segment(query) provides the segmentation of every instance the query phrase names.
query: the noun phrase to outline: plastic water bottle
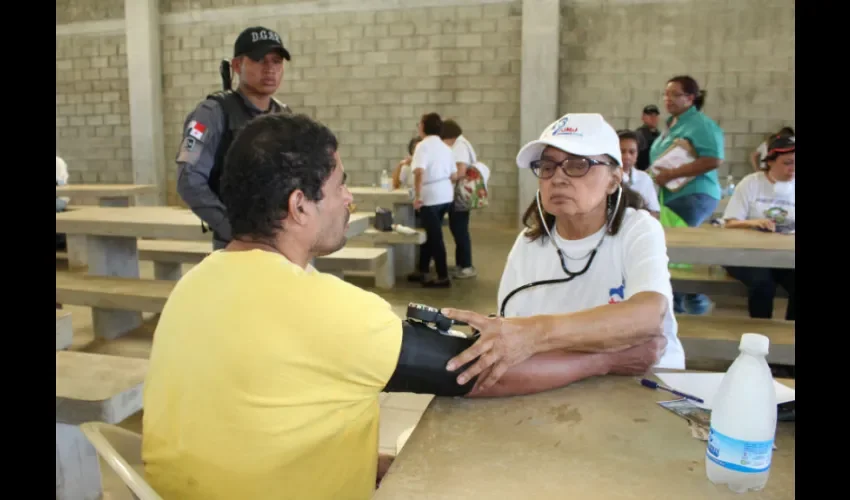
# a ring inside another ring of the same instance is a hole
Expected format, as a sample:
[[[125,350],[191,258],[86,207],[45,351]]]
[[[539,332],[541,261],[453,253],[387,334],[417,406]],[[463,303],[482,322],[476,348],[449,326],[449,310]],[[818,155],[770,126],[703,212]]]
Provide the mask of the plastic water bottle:
[[[725,197],[730,197],[734,194],[735,186],[734,180],[732,175],[728,175],[726,179],[726,185],[724,189],[724,193],[723,193]]]
[[[382,170],[380,177],[380,184],[382,189],[386,190],[390,190],[391,187],[390,182],[390,178],[386,170]]]
[[[773,377],[765,358],[769,349],[769,339],[763,335],[752,333],[744,333],[739,344],[740,354],[727,371],[713,400],[710,422],[710,431],[706,454],[706,473],[709,480],[716,484],[725,484],[736,493],[761,490],[767,484],[772,458],[777,419],[777,407]]]

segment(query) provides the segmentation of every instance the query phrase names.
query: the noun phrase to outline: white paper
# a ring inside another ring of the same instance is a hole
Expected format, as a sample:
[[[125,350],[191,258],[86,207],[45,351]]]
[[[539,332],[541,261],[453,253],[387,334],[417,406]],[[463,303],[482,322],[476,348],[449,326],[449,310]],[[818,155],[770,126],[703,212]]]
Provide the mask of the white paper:
[[[662,169],[666,169],[675,168],[681,165],[693,162],[695,159],[683,146],[676,146],[658,159],[649,169],[657,174]],[[691,177],[681,177],[673,180],[664,185],[669,189],[676,190],[691,179]]]
[[[713,373],[659,373],[655,374],[666,386],[681,392],[704,399],[705,403],[691,402],[695,405],[710,410],[713,398],[717,391],[725,374],[721,372]],[[795,389],[790,388],[774,380],[774,385],[776,392],[777,405],[783,403],[795,400]]]

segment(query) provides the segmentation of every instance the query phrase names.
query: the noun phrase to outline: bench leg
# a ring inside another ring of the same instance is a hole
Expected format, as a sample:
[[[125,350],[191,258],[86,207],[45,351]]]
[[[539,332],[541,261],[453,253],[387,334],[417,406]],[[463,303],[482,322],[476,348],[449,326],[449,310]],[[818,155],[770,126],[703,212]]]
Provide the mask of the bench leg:
[[[88,273],[92,275],[121,277],[138,279],[140,277],[137,244],[136,237],[119,237],[93,236],[87,237],[88,263]],[[92,314],[95,337],[111,340],[122,336],[142,324],[142,312],[101,308],[92,308]]]
[[[86,235],[70,234],[66,234],[66,243],[69,269],[74,269],[85,268],[87,265]]]
[[[100,467],[97,452],[82,432],[78,426],[60,423],[56,423],[56,500],[95,500],[100,498],[102,494]]]
[[[386,247],[387,253],[386,257],[378,266],[375,271],[375,284],[377,288],[384,289],[392,289],[395,285],[394,256],[394,250],[393,246]]]
[[[182,266],[180,263],[164,262],[158,262],[154,261],[154,275],[156,280],[163,280],[178,281],[182,276]]]

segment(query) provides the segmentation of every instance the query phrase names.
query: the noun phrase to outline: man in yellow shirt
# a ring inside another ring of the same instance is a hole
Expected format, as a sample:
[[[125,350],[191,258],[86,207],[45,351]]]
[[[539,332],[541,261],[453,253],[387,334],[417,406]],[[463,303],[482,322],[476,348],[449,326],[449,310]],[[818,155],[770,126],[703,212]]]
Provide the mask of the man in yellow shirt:
[[[418,323],[400,320],[382,298],[310,267],[310,259],[343,248],[352,197],[345,184],[345,174],[332,131],[303,115],[268,114],[254,119],[237,135],[229,151],[221,179],[221,192],[234,237],[225,249],[214,252],[179,280],[162,312],[155,334],[144,392],[143,451],[146,478],[162,498],[187,500],[246,499],[365,500],[372,495],[378,474],[379,395],[381,391],[423,392],[446,396],[468,395],[476,380],[461,386],[455,381],[462,368],[450,373],[444,365],[475,341],[435,333]],[[530,393],[559,386],[587,376],[612,372],[616,365],[653,363],[657,348],[647,345],[616,354],[604,354],[573,364],[570,353],[544,353],[513,369],[492,389],[474,394],[480,396]]]

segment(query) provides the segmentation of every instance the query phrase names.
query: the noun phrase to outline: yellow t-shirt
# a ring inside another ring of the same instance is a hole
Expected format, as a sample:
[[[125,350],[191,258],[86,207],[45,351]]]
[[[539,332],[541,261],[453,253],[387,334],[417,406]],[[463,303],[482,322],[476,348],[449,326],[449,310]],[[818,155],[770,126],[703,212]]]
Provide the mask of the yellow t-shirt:
[[[155,333],[144,391],[143,450],[147,480],[165,500],[368,499],[374,491],[378,455],[379,395],[395,369],[401,346],[402,323],[385,300],[328,274],[300,268],[279,254],[255,250],[244,252],[215,252],[185,275],[174,288],[163,311]]]

